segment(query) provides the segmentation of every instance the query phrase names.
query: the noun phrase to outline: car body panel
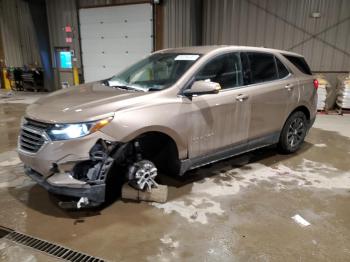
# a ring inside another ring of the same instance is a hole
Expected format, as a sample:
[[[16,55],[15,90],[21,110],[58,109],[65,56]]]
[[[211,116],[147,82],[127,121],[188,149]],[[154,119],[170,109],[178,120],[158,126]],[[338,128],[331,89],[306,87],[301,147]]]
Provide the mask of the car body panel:
[[[262,83],[246,87],[242,92],[242,93],[247,95],[250,106],[250,112],[249,139],[254,139],[265,136],[271,133],[281,130],[285,121],[286,116],[292,111],[292,107],[298,103],[298,86],[297,81],[294,76],[290,76],[285,79],[264,83]],[[291,89],[286,88],[287,84],[291,86]]]
[[[194,97],[192,99],[191,120],[190,119],[191,125],[188,142],[188,149],[190,158],[199,156],[219,149],[228,145],[232,145],[246,141],[248,137],[249,125],[249,118],[250,114],[249,109],[249,102],[245,101],[240,102],[235,98],[241,94],[241,91],[237,89],[232,89],[230,90],[222,90],[216,95],[206,95]]]
[[[61,90],[50,94],[42,98],[30,105],[26,111],[26,116],[31,119],[51,123],[73,123],[97,120],[114,113],[119,108],[125,107],[126,105],[130,106],[139,102],[139,97],[150,95],[150,93],[142,92],[132,92],[120,89],[105,86],[98,82],[94,82]]]

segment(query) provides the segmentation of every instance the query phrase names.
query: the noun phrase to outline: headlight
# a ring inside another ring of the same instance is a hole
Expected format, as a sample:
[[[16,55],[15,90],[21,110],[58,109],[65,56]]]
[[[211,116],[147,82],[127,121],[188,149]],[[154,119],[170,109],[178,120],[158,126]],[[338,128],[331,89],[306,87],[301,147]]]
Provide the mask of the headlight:
[[[99,130],[105,126],[110,123],[113,118],[114,117],[110,117],[108,118],[96,121],[90,122],[71,124],[56,124],[47,132],[52,141],[62,140],[65,140],[77,138],[82,137],[95,132]]]

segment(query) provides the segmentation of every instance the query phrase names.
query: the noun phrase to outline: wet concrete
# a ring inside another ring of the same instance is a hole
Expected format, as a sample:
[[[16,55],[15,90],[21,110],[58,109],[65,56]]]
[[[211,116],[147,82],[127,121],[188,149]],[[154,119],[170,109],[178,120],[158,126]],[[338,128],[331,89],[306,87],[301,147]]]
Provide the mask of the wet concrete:
[[[350,261],[350,161],[350,116],[319,116],[302,149],[294,155],[279,155],[274,148],[269,148],[234,158],[190,172],[187,177],[181,179],[163,178],[169,185],[169,201],[164,204],[139,203],[118,201],[105,208],[96,210],[68,212],[57,207],[57,199],[25,177],[15,151],[19,120],[26,106],[18,104],[1,104],[0,112],[0,225],[4,226],[90,254],[114,261]],[[298,213],[312,225],[303,227],[290,218]],[[0,243],[4,247],[0,254],[10,254],[5,246]],[[9,256],[0,259],[7,261]]]

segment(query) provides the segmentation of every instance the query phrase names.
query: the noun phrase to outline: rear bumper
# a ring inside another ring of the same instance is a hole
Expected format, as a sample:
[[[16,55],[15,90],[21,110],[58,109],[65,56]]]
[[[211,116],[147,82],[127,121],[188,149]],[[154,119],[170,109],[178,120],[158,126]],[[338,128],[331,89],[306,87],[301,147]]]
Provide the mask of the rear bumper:
[[[85,197],[94,202],[99,203],[103,203],[105,200],[105,195],[106,187],[105,183],[98,184],[92,185],[86,183],[82,183],[60,184],[58,185],[51,181],[52,176],[47,178],[43,176],[29,167],[25,167],[25,173],[31,178],[48,191],[55,194],[68,196],[75,197]]]

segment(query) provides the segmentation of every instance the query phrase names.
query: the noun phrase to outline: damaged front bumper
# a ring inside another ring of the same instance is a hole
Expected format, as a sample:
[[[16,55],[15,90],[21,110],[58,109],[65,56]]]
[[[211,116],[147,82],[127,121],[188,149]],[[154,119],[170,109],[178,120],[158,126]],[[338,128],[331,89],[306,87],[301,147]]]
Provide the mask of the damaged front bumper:
[[[83,197],[88,199],[93,202],[98,203],[103,203],[105,200],[106,183],[96,184],[90,184],[81,181],[74,178],[68,173],[59,174],[55,174],[47,178],[46,178],[29,167],[25,165],[25,173],[36,182],[43,187],[48,191],[55,194],[68,196],[73,197],[81,198]],[[68,183],[64,183],[65,180]]]
[[[100,204],[106,201],[106,186],[108,174],[114,162],[115,152],[122,144],[113,140],[98,131],[90,136],[79,139],[51,142],[45,143],[39,151],[33,154],[26,152],[19,147],[18,150],[19,156],[25,167],[25,173],[40,185],[50,192],[60,195],[86,199],[90,203],[95,205]]]

